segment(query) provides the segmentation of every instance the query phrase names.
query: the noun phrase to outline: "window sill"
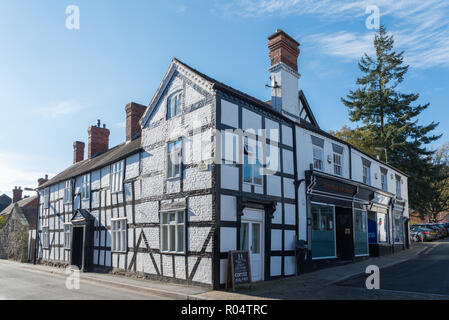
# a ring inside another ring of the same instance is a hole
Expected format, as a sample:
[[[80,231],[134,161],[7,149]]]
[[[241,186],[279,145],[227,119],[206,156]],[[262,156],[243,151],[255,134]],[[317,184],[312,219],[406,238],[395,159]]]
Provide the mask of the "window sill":
[[[178,176],[172,177],[166,177],[166,180],[169,181],[174,181],[180,179],[181,177],[179,174]]]

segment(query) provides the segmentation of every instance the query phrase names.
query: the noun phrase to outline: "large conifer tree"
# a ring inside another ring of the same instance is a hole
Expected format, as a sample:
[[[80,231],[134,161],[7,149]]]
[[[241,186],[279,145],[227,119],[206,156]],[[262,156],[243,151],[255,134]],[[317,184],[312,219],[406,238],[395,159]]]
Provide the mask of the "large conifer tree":
[[[374,41],[375,55],[372,57],[365,53],[358,65],[363,74],[356,82],[358,88],[354,91],[350,90],[346,98],[340,99],[349,109],[350,120],[359,124],[356,136],[373,137],[363,142],[373,145],[366,146],[365,150],[376,150],[380,148],[386,148],[387,152],[379,152],[381,159],[398,168],[409,175],[409,201],[412,208],[418,210],[426,204],[430,196],[426,187],[433,175],[431,159],[433,152],[427,149],[426,145],[442,137],[430,133],[439,125],[434,122],[427,125],[420,125],[416,117],[429,107],[428,103],[423,105],[415,104],[419,97],[417,93],[408,94],[400,92],[398,86],[402,83],[409,68],[403,61],[403,52],[398,53],[394,51],[394,40],[392,35],[388,35],[385,27],[381,26],[375,36]]]

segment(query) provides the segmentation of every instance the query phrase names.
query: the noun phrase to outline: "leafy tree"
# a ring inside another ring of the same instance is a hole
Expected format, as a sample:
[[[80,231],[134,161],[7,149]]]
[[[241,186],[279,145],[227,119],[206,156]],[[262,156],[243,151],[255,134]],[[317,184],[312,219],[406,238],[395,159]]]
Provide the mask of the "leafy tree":
[[[439,124],[434,122],[422,126],[416,118],[429,107],[429,103],[422,105],[416,103],[420,95],[416,93],[403,93],[398,90],[398,86],[402,83],[409,68],[403,61],[403,52],[394,52],[394,40],[392,35],[388,35],[385,27],[381,26],[374,38],[375,57],[371,57],[366,52],[359,62],[358,66],[363,75],[356,80],[358,88],[350,91],[346,98],[340,99],[349,110],[350,120],[360,125],[352,134],[345,128],[335,134],[350,139],[359,139],[361,144],[367,144],[361,149],[373,155],[379,155],[381,159],[403,171],[409,175],[409,201],[412,208],[419,210],[424,207],[431,196],[428,189],[430,178],[433,174],[432,156],[434,152],[427,149],[426,145],[439,139],[441,136],[430,134]],[[379,148],[386,148],[386,152],[378,151]]]
[[[449,142],[447,142],[438,149],[433,158],[434,166],[434,173],[432,181],[429,184],[430,193],[431,195],[428,200],[427,206],[420,212],[421,218],[429,217],[431,221],[438,222],[438,214],[449,210]]]
[[[329,133],[335,136],[340,139],[345,141],[349,143],[360,150],[372,155],[375,155],[379,152],[375,149],[376,143],[375,139],[374,141],[374,136],[367,131],[359,128],[353,129],[345,125],[338,131],[330,131]]]

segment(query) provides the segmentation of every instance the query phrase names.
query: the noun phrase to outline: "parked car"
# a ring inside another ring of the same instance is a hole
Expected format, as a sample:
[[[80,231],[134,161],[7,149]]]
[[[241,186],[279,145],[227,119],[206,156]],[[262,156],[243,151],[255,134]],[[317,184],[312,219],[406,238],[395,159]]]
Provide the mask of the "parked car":
[[[443,229],[434,224],[426,224],[421,226],[432,229],[436,231],[438,235],[438,239],[444,238],[444,233]]]
[[[449,231],[449,222],[444,223],[442,224],[445,225],[446,229],[448,229],[448,233]]]
[[[412,239],[413,239],[413,235],[415,232],[418,236],[417,238],[415,235],[415,239],[421,239],[418,241],[430,241],[437,240],[439,237],[437,231],[429,228],[414,226],[410,227]]]
[[[439,228],[443,231],[443,237],[447,237],[448,235],[448,231],[446,227],[442,224],[441,223],[438,223],[434,224],[434,225]]]
[[[414,228],[410,230],[410,237],[413,242],[423,242],[425,238],[425,236],[420,229],[416,228]]]
[[[449,234],[449,222],[444,222],[446,223],[442,223],[442,224],[446,229],[448,232]]]

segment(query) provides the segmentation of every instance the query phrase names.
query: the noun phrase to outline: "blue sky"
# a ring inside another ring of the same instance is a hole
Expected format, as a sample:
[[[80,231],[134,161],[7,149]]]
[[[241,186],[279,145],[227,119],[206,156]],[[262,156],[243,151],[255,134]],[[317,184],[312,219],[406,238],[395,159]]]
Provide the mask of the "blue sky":
[[[0,193],[10,194],[15,185],[36,187],[36,179],[46,174],[53,175],[72,164],[74,140],[87,141],[87,128],[99,119],[111,129],[110,146],[117,145],[125,139],[125,105],[131,101],[148,104],[174,56],[216,79],[263,100],[270,99],[270,91],[264,86],[269,82],[267,37],[279,27],[300,41],[299,71],[302,75],[299,85],[304,91],[319,123],[324,130],[336,130],[349,123],[347,110],[339,100],[354,86],[358,74],[357,62],[364,52],[372,52],[371,44],[374,32],[365,27],[367,5],[376,4],[380,9],[381,21],[395,37],[397,50],[405,50],[406,62],[410,64],[410,71],[400,89],[406,92],[420,92],[420,103],[430,102],[432,106],[418,119],[423,123],[441,121],[437,133],[444,133],[443,138],[433,148],[448,140],[449,132],[447,98],[449,87],[449,3],[441,0],[418,1],[414,0],[380,1],[282,0],[181,1],[105,0],[56,0],[34,1],[33,0],[0,1],[0,105],[1,117],[0,142]],[[66,29],[66,8],[76,4],[80,10],[80,30]]]

